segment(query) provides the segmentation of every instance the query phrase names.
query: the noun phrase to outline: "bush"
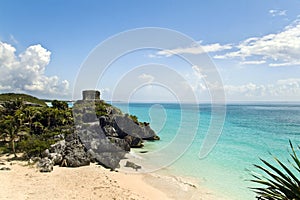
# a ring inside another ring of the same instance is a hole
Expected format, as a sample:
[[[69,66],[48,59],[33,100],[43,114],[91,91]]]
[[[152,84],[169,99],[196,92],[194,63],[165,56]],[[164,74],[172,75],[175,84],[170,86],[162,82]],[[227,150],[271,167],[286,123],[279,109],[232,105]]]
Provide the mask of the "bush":
[[[130,115],[130,117],[133,121],[134,123],[139,124],[138,117],[134,115]]]
[[[56,108],[60,110],[67,110],[68,108],[68,104],[64,101],[53,100],[51,103],[53,108]]]
[[[28,157],[39,156],[40,156],[43,151],[50,147],[51,144],[54,144],[55,141],[52,139],[47,139],[40,136],[33,135],[24,140],[23,140],[18,144],[18,148],[22,151],[24,151]]]

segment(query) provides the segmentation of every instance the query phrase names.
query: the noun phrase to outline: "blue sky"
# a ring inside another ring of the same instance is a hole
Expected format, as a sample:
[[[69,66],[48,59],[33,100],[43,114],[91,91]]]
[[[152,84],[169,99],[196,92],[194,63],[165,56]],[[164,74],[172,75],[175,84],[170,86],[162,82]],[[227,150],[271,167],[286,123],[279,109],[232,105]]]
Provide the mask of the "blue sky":
[[[131,29],[147,27],[160,27],[174,30],[193,38],[209,55],[218,70],[223,82],[223,87],[228,101],[251,101],[255,100],[294,101],[300,101],[300,33],[300,0],[276,1],[267,0],[263,1],[215,1],[140,1],[136,0],[120,1],[81,1],[71,0],[59,1],[53,0],[29,1],[0,0],[0,92],[24,92],[36,95],[40,97],[68,99],[72,98],[73,86],[82,64],[92,50],[100,43],[112,36]],[[174,53],[156,50],[142,50],[122,57],[112,65],[96,87],[103,92],[103,98],[109,100],[114,96],[115,100],[124,100],[113,93],[117,83],[123,75],[140,65],[151,63],[164,64],[177,71],[185,78],[199,100],[209,100],[209,87],[204,75],[199,70],[200,66],[189,66],[173,54],[204,54],[191,46],[179,46],[168,50]],[[167,88],[160,88],[151,84],[155,79],[145,72],[136,76],[148,79],[149,87],[143,87],[130,97],[132,101],[171,101],[175,98]]]

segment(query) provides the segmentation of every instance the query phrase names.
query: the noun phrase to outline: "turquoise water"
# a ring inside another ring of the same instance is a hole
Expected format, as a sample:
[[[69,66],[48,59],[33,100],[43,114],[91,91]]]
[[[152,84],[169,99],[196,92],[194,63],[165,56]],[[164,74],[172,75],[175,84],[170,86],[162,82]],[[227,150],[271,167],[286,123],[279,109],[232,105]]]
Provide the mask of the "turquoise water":
[[[198,109],[196,105],[186,105],[182,107],[178,104],[146,104],[138,103],[124,104],[118,103],[113,105],[115,105],[125,112],[138,116],[139,120],[144,121],[151,122],[151,126],[158,134],[162,140],[155,142],[148,142],[145,148],[150,152],[159,150],[165,147],[172,143],[176,143],[178,148],[174,148],[173,152],[179,154],[182,152],[176,152],[180,146],[189,141],[176,141],[175,136],[180,128],[184,126],[183,131],[187,135],[196,129],[196,135],[188,149],[172,163],[162,170],[166,173],[197,178],[200,184],[210,189],[219,194],[230,198],[236,200],[244,199],[245,200],[255,199],[255,194],[247,188],[252,186],[248,180],[251,176],[248,170],[254,170],[253,163],[260,164],[259,157],[272,161],[269,151],[283,160],[287,160],[287,154],[289,146],[288,139],[292,140],[296,144],[300,144],[300,104],[244,104],[226,105],[226,116],[222,133],[216,145],[207,157],[203,159],[198,159],[199,151],[208,130],[211,118],[211,105],[207,104],[201,104]],[[199,126],[195,128],[195,123],[191,123],[195,115],[199,116]]]
[[[69,108],[72,108],[73,106],[73,102],[67,102]],[[52,102],[45,102],[48,107],[52,107]]]

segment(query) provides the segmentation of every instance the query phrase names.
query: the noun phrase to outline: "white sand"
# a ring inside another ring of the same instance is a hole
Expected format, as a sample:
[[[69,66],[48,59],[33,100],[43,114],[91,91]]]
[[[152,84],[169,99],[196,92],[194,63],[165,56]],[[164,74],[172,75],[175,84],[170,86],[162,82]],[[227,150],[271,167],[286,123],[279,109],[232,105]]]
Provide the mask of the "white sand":
[[[188,199],[221,200],[222,198],[217,197],[210,192],[183,180],[177,177],[169,177],[156,174],[131,174],[111,171],[95,164],[77,168],[67,168],[55,166],[53,172],[49,173],[40,173],[35,166],[30,166],[25,162],[17,161],[7,162],[5,156],[0,158],[0,162],[2,162],[6,165],[0,165],[0,168],[5,167],[12,168],[8,171],[0,171],[0,200],[12,199],[16,200],[35,199],[102,199],[134,200],[147,199]]]

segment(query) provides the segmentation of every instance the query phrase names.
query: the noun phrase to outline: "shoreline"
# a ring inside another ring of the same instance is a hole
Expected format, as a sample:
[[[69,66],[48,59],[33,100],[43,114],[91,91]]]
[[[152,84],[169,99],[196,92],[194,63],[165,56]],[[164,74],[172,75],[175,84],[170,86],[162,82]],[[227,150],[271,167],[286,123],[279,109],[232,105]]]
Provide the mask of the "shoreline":
[[[73,199],[134,199],[138,200],[155,199],[177,200],[182,199],[222,200],[226,199],[218,197],[210,191],[203,188],[182,177],[161,175],[158,173],[147,173],[143,174],[119,172],[113,172],[101,166],[94,163],[90,165],[76,168],[68,168],[56,166],[51,173],[40,173],[34,165],[28,165],[28,161],[12,161],[8,162],[6,156],[0,156],[0,168],[7,167],[11,169],[7,171],[0,171],[0,199]]]

